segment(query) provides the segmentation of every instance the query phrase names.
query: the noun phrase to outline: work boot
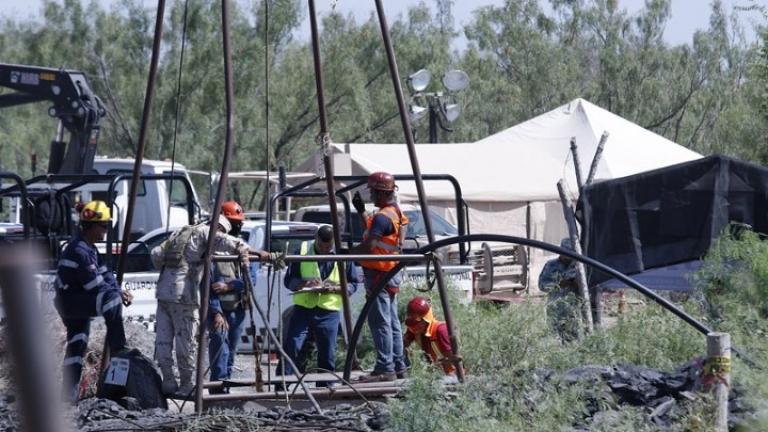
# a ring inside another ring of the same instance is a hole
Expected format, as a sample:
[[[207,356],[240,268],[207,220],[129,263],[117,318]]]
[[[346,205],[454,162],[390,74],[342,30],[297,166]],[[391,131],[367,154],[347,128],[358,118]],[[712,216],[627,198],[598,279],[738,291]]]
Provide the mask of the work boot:
[[[173,395],[177,393],[178,389],[178,384],[174,378],[163,378],[161,388],[163,395]]]
[[[195,385],[193,382],[187,381],[189,382],[184,382],[178,390],[177,394],[186,398],[194,396]]]
[[[397,380],[397,375],[393,372],[386,372],[374,371],[370,373],[371,374],[360,376],[356,382],[362,383],[375,382],[389,382]]]
[[[396,371],[396,375],[397,379],[407,379],[409,374],[408,369],[402,369],[404,370]]]
[[[161,390],[164,395],[171,395],[175,394],[178,390],[178,384],[175,378],[172,368],[161,368],[162,376],[162,381]]]

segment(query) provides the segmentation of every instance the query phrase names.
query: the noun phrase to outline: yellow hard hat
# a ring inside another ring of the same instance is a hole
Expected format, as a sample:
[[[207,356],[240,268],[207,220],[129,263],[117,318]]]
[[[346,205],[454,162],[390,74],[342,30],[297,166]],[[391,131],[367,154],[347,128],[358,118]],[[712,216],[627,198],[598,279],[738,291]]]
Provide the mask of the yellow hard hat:
[[[80,222],[109,222],[111,219],[111,211],[104,201],[94,200],[84,205],[80,211]]]

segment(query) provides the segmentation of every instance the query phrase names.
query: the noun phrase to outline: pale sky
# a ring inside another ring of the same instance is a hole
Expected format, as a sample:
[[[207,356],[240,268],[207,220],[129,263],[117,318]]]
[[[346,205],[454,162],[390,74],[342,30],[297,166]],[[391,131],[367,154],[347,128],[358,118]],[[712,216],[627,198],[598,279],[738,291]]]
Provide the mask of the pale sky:
[[[708,27],[711,0],[672,0],[671,16],[665,32],[665,39],[671,44],[690,43],[695,30]],[[7,16],[26,17],[39,16],[42,0],[0,0],[0,14]],[[453,14],[459,29],[471,20],[471,11],[480,6],[503,4],[503,0],[455,0]],[[346,13],[352,12],[361,21],[367,18],[375,9],[373,1],[355,0],[335,0],[336,8]],[[417,4],[422,0],[384,0],[385,9],[389,23],[393,21],[410,6]],[[752,28],[754,23],[768,24],[759,14],[742,12],[740,15],[747,31],[748,38],[753,39],[755,34]],[[645,0],[618,0],[619,6],[626,9],[630,14],[635,13],[644,5]],[[330,10],[333,0],[316,0],[317,9],[322,15]],[[723,0],[724,9],[729,12],[734,5],[750,5],[750,0]],[[309,38],[308,21],[297,36]],[[158,0],[143,0],[146,7],[155,9]],[[105,7],[109,7],[116,0],[96,0]],[[768,7],[768,0],[756,0],[756,4]],[[166,9],[171,4],[171,0],[166,0]],[[466,43],[459,41],[459,49]],[[542,4],[548,5],[548,1],[540,0]],[[430,0],[426,4],[433,4]]]

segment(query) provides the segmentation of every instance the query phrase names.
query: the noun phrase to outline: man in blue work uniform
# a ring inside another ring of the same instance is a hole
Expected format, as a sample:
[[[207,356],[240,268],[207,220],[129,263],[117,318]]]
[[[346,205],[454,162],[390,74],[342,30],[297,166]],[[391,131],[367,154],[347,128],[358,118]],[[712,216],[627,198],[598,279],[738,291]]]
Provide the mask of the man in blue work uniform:
[[[318,353],[317,366],[321,369],[335,372],[335,350],[338,331],[341,320],[342,299],[338,263],[329,261],[323,262],[304,261],[290,263],[284,279],[285,286],[293,292],[293,311],[288,324],[287,335],[283,344],[284,349],[298,368],[302,368],[301,349],[311,330]],[[330,255],[335,253],[333,245],[334,239],[332,226],[323,225],[316,232],[314,241],[305,241],[300,245],[299,255]],[[349,262],[347,269],[348,291],[351,295],[357,290],[357,285],[363,282],[360,268]],[[286,363],[284,371],[288,374],[294,373]],[[327,385],[327,383],[318,383],[318,385]]]
[[[243,278],[250,276],[241,271],[242,267],[240,262],[215,262],[213,265],[211,291],[209,299],[208,325],[210,337],[208,349],[211,381],[228,380],[231,376],[238,343],[244,328],[245,315],[248,299]],[[240,204],[235,201],[227,201],[222,204],[221,215],[229,221],[232,227],[228,234],[242,242],[239,237],[244,219],[244,213]],[[210,394],[229,393],[229,387],[208,389]],[[270,256],[264,251],[253,251],[266,261]],[[243,241],[243,247],[248,247]]]
[[[58,263],[55,305],[66,328],[67,338],[66,352],[63,364],[64,392],[67,399],[75,403],[79,397],[79,383],[82,371],[83,359],[88,345],[91,317],[103,316],[107,327],[107,343],[113,355],[125,349],[126,343],[122,313],[122,302],[130,303],[132,296],[128,291],[121,291],[113,274],[104,264],[95,246],[96,242],[103,241],[111,223],[111,211],[103,201],[91,201],[83,206],[80,212],[80,232],[66,247]]]

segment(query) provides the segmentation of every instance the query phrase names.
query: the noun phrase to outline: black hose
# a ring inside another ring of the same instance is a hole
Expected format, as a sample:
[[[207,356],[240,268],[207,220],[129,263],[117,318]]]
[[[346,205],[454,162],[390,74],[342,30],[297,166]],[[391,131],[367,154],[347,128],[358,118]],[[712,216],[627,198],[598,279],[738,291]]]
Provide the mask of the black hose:
[[[672,303],[630,277],[596,260],[567,249],[537,240],[511,236],[492,234],[472,234],[463,236],[450,237],[436,241],[416,250],[414,254],[424,254],[449,245],[467,242],[492,242],[509,243],[536,248],[563,255],[610,275],[649,298],[687,323],[704,335],[713,332],[710,328]],[[401,262],[378,280],[377,284],[372,288],[355,324],[349,343],[347,356],[345,360],[344,378],[350,380],[352,365],[350,353],[354,351],[365,321],[375,298],[391,279],[405,266],[405,262]],[[758,365],[746,355],[736,348],[732,348],[732,351],[748,364],[761,371],[762,367]]]

